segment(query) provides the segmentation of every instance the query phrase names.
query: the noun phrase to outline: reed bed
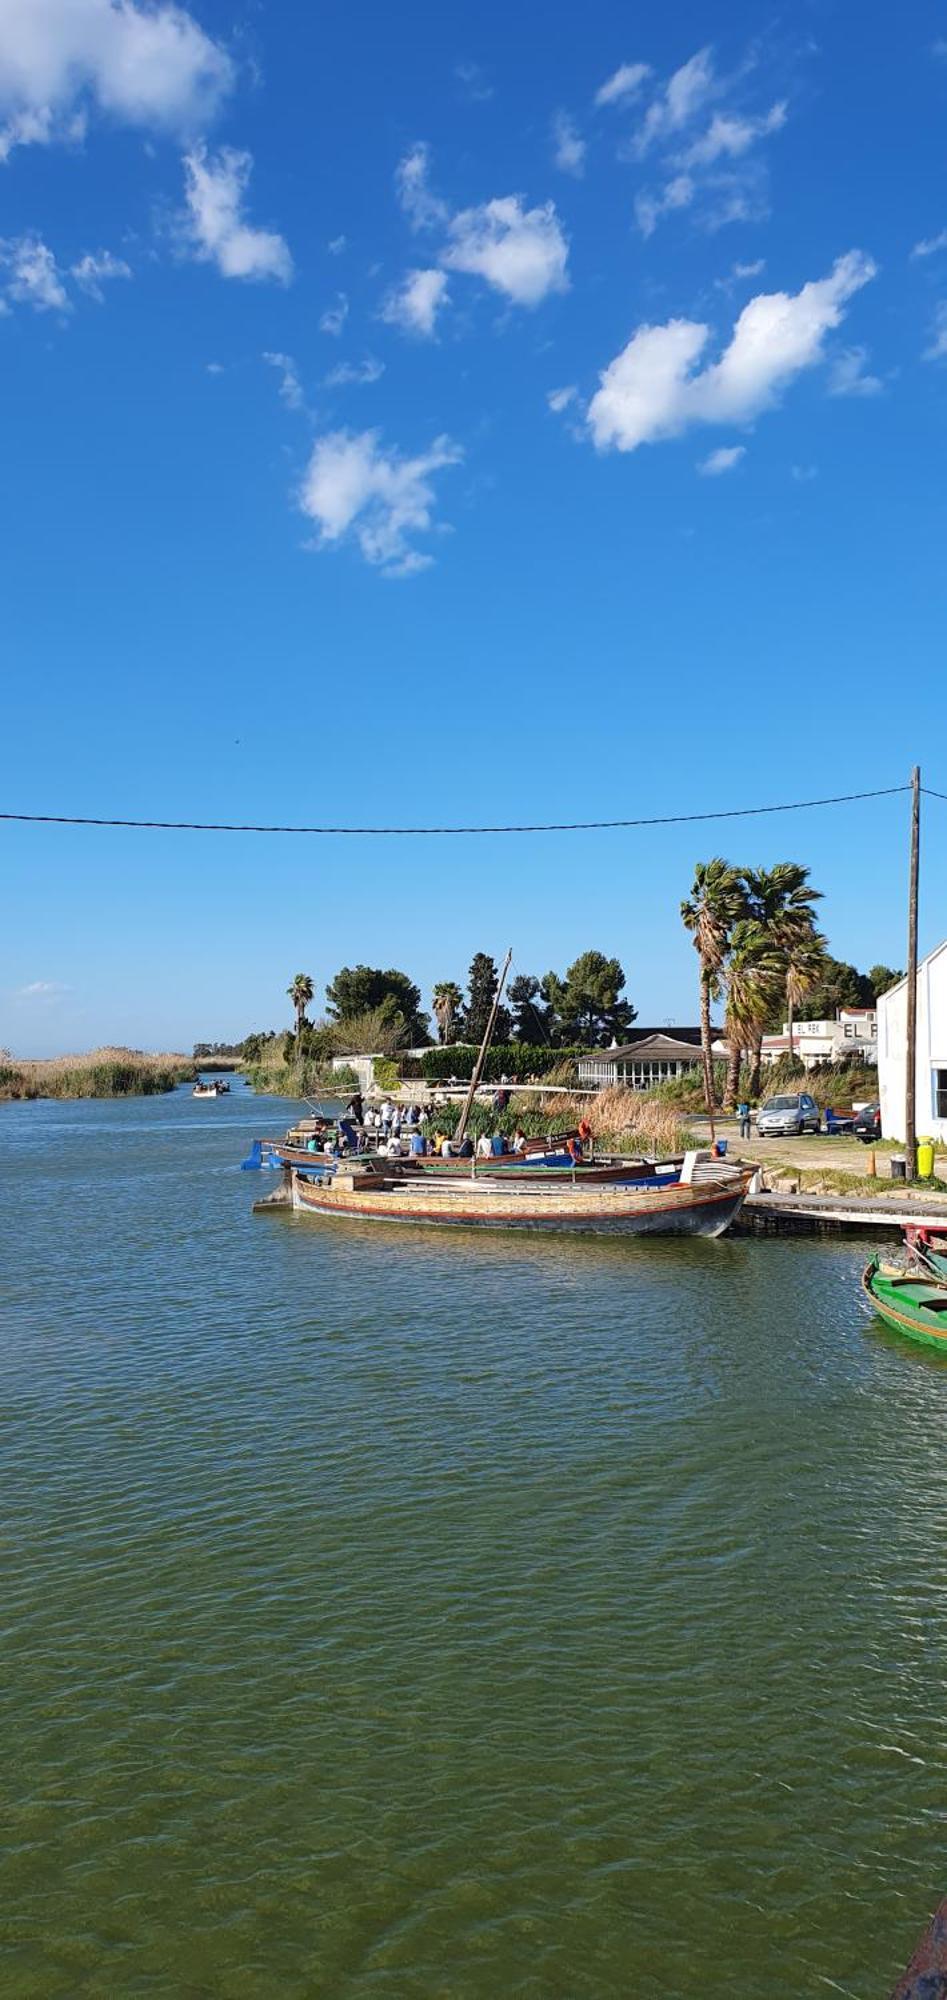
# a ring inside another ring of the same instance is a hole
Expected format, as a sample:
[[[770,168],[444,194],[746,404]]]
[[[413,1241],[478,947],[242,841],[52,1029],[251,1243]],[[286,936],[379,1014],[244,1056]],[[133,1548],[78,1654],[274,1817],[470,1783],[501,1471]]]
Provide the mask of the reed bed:
[[[105,1047],[90,1052],[47,1059],[23,1060],[0,1057],[0,1097],[16,1099],[54,1098],[61,1099],[143,1096],[169,1092],[196,1073],[193,1059],[177,1053],[152,1054],[125,1048]]]

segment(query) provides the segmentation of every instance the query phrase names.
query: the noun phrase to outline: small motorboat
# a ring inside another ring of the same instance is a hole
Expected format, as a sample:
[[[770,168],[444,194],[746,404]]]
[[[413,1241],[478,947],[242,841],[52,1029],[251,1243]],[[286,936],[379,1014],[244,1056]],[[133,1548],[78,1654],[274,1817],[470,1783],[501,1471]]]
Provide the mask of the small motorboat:
[[[192,1090],[192,1097],[196,1099],[214,1099],[228,1093],[229,1087],[225,1082],[215,1081],[206,1082],[198,1079]]]
[[[889,1328],[917,1342],[937,1347],[947,1354],[947,1279],[939,1280],[918,1271],[912,1272],[885,1262],[876,1254],[866,1266],[862,1276],[862,1287],[874,1310]]]

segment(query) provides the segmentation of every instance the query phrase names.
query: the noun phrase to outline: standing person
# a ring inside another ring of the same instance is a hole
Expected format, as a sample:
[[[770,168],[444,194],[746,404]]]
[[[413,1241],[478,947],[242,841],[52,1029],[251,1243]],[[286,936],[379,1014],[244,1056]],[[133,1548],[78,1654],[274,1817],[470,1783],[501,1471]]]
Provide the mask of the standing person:
[[[380,1109],[380,1119],[383,1136],[387,1139],[390,1133],[393,1117],[393,1106],[387,1097],[382,1103]]]
[[[740,1140],[749,1140],[751,1136],[751,1109],[749,1101],[744,1099],[737,1105],[737,1114],[739,1121]]]
[[[363,1124],[364,1114],[364,1107],[362,1093],[357,1091],[352,1095],[345,1113],[358,1125]]]

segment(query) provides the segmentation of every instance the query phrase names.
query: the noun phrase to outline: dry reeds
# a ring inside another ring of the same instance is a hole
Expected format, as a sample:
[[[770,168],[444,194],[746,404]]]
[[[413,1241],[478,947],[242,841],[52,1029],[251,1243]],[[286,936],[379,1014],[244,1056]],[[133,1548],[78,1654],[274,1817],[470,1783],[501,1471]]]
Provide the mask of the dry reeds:
[[[166,1093],[194,1073],[193,1059],[174,1053],[153,1054],[119,1047],[105,1047],[90,1052],[47,1059],[0,1060],[0,1098],[86,1098]]]

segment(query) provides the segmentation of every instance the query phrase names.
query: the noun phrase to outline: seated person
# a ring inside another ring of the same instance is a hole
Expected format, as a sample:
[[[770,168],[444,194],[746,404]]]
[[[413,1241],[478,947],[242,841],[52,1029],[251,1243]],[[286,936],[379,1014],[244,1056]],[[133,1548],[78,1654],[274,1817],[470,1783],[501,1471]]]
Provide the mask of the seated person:
[[[491,1140],[488,1134],[484,1133],[480,1137],[477,1142],[476,1149],[476,1154],[478,1158],[489,1158],[492,1154],[492,1145]]]

